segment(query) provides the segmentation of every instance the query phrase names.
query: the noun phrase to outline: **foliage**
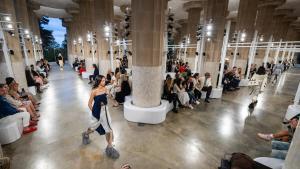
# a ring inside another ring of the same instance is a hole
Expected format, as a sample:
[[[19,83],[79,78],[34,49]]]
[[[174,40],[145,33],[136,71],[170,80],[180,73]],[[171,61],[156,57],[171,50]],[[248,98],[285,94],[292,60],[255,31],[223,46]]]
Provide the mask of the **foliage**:
[[[39,22],[39,26],[41,34],[41,38],[43,43],[42,46],[43,46],[44,56],[47,60],[51,61],[55,61],[55,57],[59,54],[57,53],[62,53],[65,58],[67,54],[67,52],[66,54],[67,48],[66,41],[66,37],[61,46],[56,42],[54,37],[52,33],[54,32],[50,30],[44,28],[43,25],[47,25],[49,22],[49,21],[48,17],[43,16],[40,20]]]

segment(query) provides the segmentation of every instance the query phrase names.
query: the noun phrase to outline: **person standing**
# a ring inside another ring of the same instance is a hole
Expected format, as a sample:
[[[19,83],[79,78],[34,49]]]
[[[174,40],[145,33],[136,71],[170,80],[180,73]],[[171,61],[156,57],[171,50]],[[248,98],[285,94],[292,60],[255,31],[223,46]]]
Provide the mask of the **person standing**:
[[[61,54],[62,53],[59,53],[57,59],[58,59],[59,67],[60,65],[60,70],[63,70],[64,63],[63,58]]]
[[[273,83],[275,84],[276,82],[277,84],[278,76],[280,76],[284,69],[284,67],[282,63],[282,61],[278,61],[280,62],[274,66],[273,69],[274,78],[272,82]]]

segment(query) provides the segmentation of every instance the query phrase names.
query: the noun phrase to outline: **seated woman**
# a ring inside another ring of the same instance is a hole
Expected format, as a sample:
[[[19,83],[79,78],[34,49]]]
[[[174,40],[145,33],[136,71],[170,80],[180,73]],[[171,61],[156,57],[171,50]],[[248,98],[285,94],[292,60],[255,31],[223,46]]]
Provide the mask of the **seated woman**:
[[[120,78],[121,82],[121,87],[119,92],[116,92],[115,100],[116,102],[114,104],[115,107],[125,102],[125,96],[129,96],[131,93],[131,89],[128,81],[128,77],[127,76],[123,74]]]
[[[19,84],[13,79],[15,78],[9,77],[7,78],[6,79],[6,84],[8,85],[9,89],[9,95],[10,95],[14,98],[21,101],[29,101],[27,100],[31,101],[31,103],[35,106],[33,107],[37,107],[40,103],[38,103],[36,99],[35,99],[31,93],[25,92],[24,88],[22,92],[19,91]]]
[[[47,74],[45,70],[42,66],[40,61],[37,61],[36,66],[36,71],[44,78],[48,77],[47,76]]]
[[[80,76],[81,75],[82,75],[83,72],[86,72],[86,68],[84,62],[82,62],[78,71]]]
[[[95,81],[95,79],[99,74],[99,70],[96,64],[93,64],[93,68],[94,70],[93,75],[90,75],[89,78],[90,81],[89,82],[90,85],[94,79]]]
[[[173,92],[173,82],[174,82],[169,74],[167,74],[166,79],[164,83],[163,94],[162,98],[168,100],[170,104],[172,101],[173,103],[173,110],[171,110],[175,113],[179,112],[177,110],[177,102],[180,103],[180,102],[176,93]]]
[[[14,99],[11,95],[8,94],[8,86],[6,85],[4,85],[5,90],[3,96],[4,97],[6,98],[7,102],[8,102],[14,107],[17,109],[26,109],[26,111],[30,114],[32,122],[33,121],[38,121],[39,114],[36,112],[35,108],[31,102],[29,101],[23,101],[23,102],[19,100]]]
[[[33,77],[31,72],[27,66],[25,70],[25,75],[27,82],[28,87],[30,87],[35,86],[37,90],[38,93],[42,93],[41,89],[41,85],[39,83],[35,82],[34,78]]]
[[[34,70],[34,66],[32,64],[30,67],[31,70],[30,70],[33,77],[35,81],[36,82],[40,84],[40,86],[43,86],[44,84],[44,79],[38,72]]]
[[[181,105],[188,107],[191,109],[193,109],[193,107],[190,103],[190,98],[188,94],[185,89],[186,87],[186,82],[182,81],[184,80],[180,78],[178,79],[177,79],[175,84],[174,85],[173,92],[177,94],[178,96],[179,102],[180,100]]]
[[[0,84],[0,119],[4,121],[9,120],[16,121],[17,119],[21,119],[23,123],[23,134],[25,134],[33,132],[37,130],[37,129],[35,126],[38,124],[35,122],[31,122],[30,119],[30,114],[29,116],[28,112],[24,112],[23,110],[17,109],[10,104],[6,99],[4,96],[6,95],[8,91],[7,91],[8,89],[6,84]]]
[[[109,90],[109,92],[113,99],[114,98],[116,97],[116,92],[120,92],[121,90],[121,74],[122,73],[118,72],[115,77],[113,81],[112,79],[110,84],[112,84],[107,86]]]

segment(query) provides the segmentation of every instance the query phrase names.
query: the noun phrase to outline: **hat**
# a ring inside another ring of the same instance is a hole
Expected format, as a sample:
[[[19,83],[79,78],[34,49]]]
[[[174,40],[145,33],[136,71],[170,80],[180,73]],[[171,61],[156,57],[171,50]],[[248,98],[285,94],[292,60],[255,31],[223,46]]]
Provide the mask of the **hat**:
[[[298,109],[291,109],[289,110],[288,110],[285,116],[284,121],[283,123],[287,123],[294,118],[298,116],[300,116],[300,110]]]
[[[8,77],[4,80],[6,80],[6,84],[9,85],[14,81],[14,78],[12,77]]]

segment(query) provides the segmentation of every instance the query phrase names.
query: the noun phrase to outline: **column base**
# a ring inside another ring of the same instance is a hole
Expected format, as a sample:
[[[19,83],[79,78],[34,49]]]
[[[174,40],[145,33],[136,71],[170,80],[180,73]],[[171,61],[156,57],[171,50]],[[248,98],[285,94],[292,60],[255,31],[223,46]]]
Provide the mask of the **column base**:
[[[173,104],[165,100],[161,100],[161,105],[157,106],[158,107],[145,108],[139,107],[132,104],[132,100],[131,96],[127,96],[124,103],[124,113],[125,119],[131,122],[141,123],[152,124],[158,124],[163,122],[166,118],[166,114],[173,109]]]
[[[239,82],[239,86],[244,87],[248,86],[249,80],[247,79],[241,79],[240,84]]]
[[[210,98],[218,99],[223,97],[222,96],[223,88],[213,88],[211,94]]]
[[[293,117],[295,113],[296,113],[300,112],[300,105],[289,105],[286,113],[285,118]]]

